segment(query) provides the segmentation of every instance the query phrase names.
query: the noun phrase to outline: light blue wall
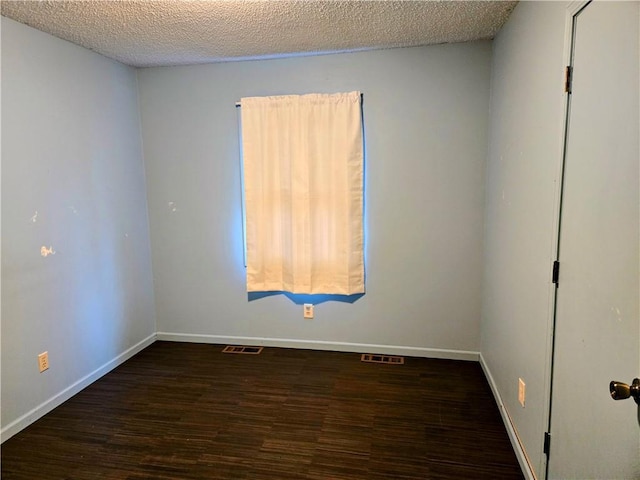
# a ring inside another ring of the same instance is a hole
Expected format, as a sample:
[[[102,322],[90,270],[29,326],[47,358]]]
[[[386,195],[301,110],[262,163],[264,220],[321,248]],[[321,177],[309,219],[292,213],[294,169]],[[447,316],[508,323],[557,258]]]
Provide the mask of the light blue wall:
[[[101,56],[2,17],[2,354],[2,431],[3,439],[47,411],[79,387],[112,367],[120,355],[156,333],[142,149],[140,133],[135,70]],[[50,369],[42,374],[38,371],[37,354],[48,350]],[[41,246],[51,247],[55,254],[41,257]]]
[[[494,41],[493,49],[486,205],[481,352],[539,479],[544,475],[545,458],[542,452],[544,433],[547,427],[550,371],[550,346],[554,287],[550,281],[557,237],[557,216],[564,104],[563,81],[563,60],[566,2],[520,2]],[[526,407],[522,408],[518,402],[518,377],[526,382]]]
[[[250,342],[348,349],[379,345],[381,350],[448,356],[480,350],[538,474],[543,467],[542,434],[546,425],[551,287],[549,282],[552,257],[563,101],[557,87],[561,77],[565,3],[521,2],[492,47],[488,42],[201,66],[146,69],[135,71],[98,55],[6,19],[2,18],[2,427],[23,418],[157,331],[169,338],[208,341],[243,339]],[[247,301],[242,260],[236,101],[247,95],[350,91],[364,91],[366,143],[367,294],[354,303],[328,301],[316,306],[316,319],[303,321],[300,300],[278,295]],[[158,324],[155,324],[138,108],[138,94],[142,119]],[[48,349],[52,368],[44,374],[37,373],[36,354]],[[527,381],[527,408],[517,404],[517,377]],[[53,247],[57,254],[44,258],[39,254],[41,245]],[[486,212],[484,202],[485,155],[488,148]],[[481,288],[484,261],[484,293]]]
[[[475,352],[479,350],[485,158],[487,145],[491,43],[481,42],[311,57],[180,67],[143,69],[138,72],[159,337],[216,342],[232,341],[347,349],[370,349],[367,345],[380,345],[379,350],[439,355],[448,350]],[[242,256],[238,130],[235,102],[244,96],[352,91],[363,91],[366,141],[366,251],[367,293],[354,303],[328,301],[316,306],[314,320],[304,320],[301,306],[282,294],[248,302]]]

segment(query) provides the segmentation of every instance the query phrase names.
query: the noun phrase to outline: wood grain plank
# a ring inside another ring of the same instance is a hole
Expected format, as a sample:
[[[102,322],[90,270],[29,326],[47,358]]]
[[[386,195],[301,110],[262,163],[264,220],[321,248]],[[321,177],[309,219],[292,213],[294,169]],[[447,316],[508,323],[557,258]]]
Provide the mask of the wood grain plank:
[[[1,475],[4,480],[66,479],[160,480],[221,479],[281,480],[295,479],[322,480],[397,479],[523,479],[522,475],[488,385],[479,364],[473,362],[405,357],[405,365],[361,363],[359,354],[271,348],[265,348],[260,355],[222,355],[223,346],[158,341],[3,444],[1,451]]]

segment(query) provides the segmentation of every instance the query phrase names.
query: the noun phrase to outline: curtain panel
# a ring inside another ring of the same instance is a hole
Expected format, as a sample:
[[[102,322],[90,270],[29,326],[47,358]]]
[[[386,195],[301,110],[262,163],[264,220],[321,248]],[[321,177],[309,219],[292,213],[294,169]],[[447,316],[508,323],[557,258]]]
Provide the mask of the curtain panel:
[[[293,293],[350,295],[364,292],[363,213],[363,141],[360,91],[335,94],[319,94],[241,98],[241,107],[245,200],[247,263],[247,291],[285,291]]]

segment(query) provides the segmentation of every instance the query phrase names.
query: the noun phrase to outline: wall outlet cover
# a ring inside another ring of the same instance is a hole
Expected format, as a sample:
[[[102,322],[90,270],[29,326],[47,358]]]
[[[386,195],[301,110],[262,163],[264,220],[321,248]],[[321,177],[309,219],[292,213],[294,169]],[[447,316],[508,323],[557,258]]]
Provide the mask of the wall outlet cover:
[[[39,370],[41,373],[48,369],[49,367],[48,356],[48,352],[46,351],[38,355],[38,358]]]
[[[304,304],[303,309],[304,314],[304,318],[311,319],[314,317],[314,305],[312,304]]]

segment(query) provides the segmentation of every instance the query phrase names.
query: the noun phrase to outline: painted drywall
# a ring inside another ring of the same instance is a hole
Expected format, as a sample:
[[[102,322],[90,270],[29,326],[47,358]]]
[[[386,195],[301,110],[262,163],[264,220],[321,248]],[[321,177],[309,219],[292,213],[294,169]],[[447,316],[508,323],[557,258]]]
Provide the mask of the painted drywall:
[[[94,53],[2,17],[2,38],[2,345],[2,427],[3,439],[51,408],[155,336],[155,320],[146,201],[135,70]],[[37,355],[47,350],[50,369],[39,374]]]
[[[449,356],[478,350],[482,265],[482,235],[491,45],[487,42],[197,66],[141,69],[138,73],[159,338],[220,342],[231,341],[352,350],[371,349]],[[366,158],[365,204],[366,242],[366,294],[352,303],[275,295],[249,301],[247,296],[243,260],[237,101],[246,96],[354,91],[363,91]],[[314,320],[303,320],[302,300],[316,304]]]
[[[543,437],[547,426],[550,372],[550,338],[554,289],[551,280],[557,233],[558,200],[564,106],[563,79],[563,60],[566,2],[520,2],[494,41],[493,49],[485,227],[481,351],[499,394],[539,478],[544,475]],[[525,409],[518,402],[518,378],[526,382],[526,398]]]

